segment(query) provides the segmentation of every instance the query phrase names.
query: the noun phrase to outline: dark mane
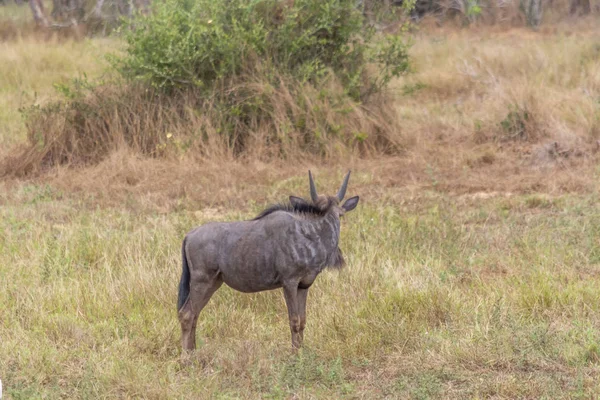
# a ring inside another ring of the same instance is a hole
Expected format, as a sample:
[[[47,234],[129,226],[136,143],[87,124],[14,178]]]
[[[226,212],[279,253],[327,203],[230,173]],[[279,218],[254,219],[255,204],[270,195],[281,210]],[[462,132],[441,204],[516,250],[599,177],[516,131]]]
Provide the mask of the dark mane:
[[[286,204],[275,204],[270,206],[264,210],[256,217],[252,220],[257,220],[265,217],[277,211],[283,211],[296,213],[301,214],[307,214],[317,216],[322,216],[326,214],[329,208],[322,209],[318,207],[311,204],[302,204],[294,205],[290,203]]]

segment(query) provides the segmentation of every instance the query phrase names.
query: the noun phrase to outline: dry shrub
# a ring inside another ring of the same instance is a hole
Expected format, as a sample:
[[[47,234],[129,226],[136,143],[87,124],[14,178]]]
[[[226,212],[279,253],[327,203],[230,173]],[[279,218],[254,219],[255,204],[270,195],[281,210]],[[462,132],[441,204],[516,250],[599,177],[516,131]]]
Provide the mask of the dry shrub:
[[[21,176],[39,172],[49,167],[60,165],[87,165],[99,163],[112,151],[125,147],[136,153],[153,157],[179,158],[187,154],[202,157],[251,157],[258,160],[288,159],[302,154],[326,158],[349,154],[368,155],[376,153],[397,153],[402,147],[399,124],[394,107],[385,94],[371,96],[367,102],[358,104],[348,98],[339,84],[332,79],[327,87],[318,88],[281,77],[276,87],[255,75],[227,83],[214,90],[211,96],[202,96],[193,91],[181,92],[175,95],[137,86],[108,85],[86,89],[86,94],[70,93],[70,99],[43,107],[32,107],[27,112],[28,143],[12,157],[6,158],[0,170],[1,175]]]
[[[176,130],[181,123],[185,121],[185,114],[183,108],[186,104],[184,99],[177,104],[167,98],[135,88],[125,90],[108,86],[92,90],[86,97],[66,102],[58,102],[41,108],[33,107],[27,111],[28,142],[20,153],[13,158],[9,157],[4,161],[3,172],[7,174],[24,175],[41,169],[45,166],[64,164],[85,164],[98,162],[112,150],[124,144],[143,153],[151,153],[157,149],[158,135],[168,127]]]

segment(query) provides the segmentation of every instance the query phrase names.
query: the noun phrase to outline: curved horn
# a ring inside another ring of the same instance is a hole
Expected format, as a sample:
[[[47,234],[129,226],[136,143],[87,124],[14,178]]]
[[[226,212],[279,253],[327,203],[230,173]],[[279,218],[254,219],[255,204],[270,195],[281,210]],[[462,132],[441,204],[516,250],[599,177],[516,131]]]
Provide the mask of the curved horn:
[[[313,203],[316,203],[318,197],[315,184],[310,170],[309,171],[309,176],[310,192]]]
[[[341,202],[343,199],[345,195],[351,171],[348,171],[347,175],[345,177],[341,187],[337,195],[338,200]]]

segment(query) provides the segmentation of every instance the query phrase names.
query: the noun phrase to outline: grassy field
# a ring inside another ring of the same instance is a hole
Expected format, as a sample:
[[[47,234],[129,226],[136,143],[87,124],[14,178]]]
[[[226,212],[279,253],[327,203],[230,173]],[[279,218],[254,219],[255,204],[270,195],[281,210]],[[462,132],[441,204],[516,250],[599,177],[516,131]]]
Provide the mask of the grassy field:
[[[585,21],[577,27],[560,26],[535,33],[524,30],[426,31],[417,34],[413,51],[416,72],[392,85],[407,147],[403,154],[367,159],[354,158],[326,163],[307,159],[294,165],[243,160],[150,160],[121,150],[98,166],[75,169],[60,168],[29,180],[0,180],[0,377],[7,398],[458,398],[597,398],[600,394],[600,214],[596,141],[600,132],[600,75],[597,24]],[[320,190],[334,192],[346,168],[354,169],[348,195],[361,195],[361,205],[343,220],[341,246],[348,265],[343,271],[322,273],[309,293],[305,347],[297,357],[291,353],[286,310],[281,291],[247,295],[222,287],[200,316],[197,351],[186,367],[180,362],[178,321],[175,308],[182,236],[191,228],[206,221],[251,218],[267,204],[308,192],[305,169],[314,170]],[[82,70],[95,77],[103,71],[102,54],[120,45],[115,39],[67,40],[24,38],[0,43],[0,153],[7,154],[26,137],[25,126],[16,109],[36,97],[41,104],[54,96],[53,82],[75,77]]]
[[[9,398],[56,397],[273,397],[444,398],[486,397],[513,398],[590,398],[600,393],[600,293],[597,289],[600,278],[600,209],[595,195],[550,197],[538,195],[490,198],[485,200],[459,199],[428,192],[404,205],[380,204],[370,199],[344,221],[342,244],[348,263],[347,270],[323,274],[310,294],[306,346],[297,358],[290,353],[286,311],[280,291],[246,295],[222,287],[202,314],[198,350],[190,367],[182,368],[179,362],[179,330],[174,309],[181,235],[196,224],[215,219],[226,220],[251,217],[256,211],[183,210],[166,213],[136,213],[135,199],[128,207],[90,210],[47,186],[23,185],[1,210],[0,297],[2,323],[0,351],[2,377]],[[303,179],[296,179],[278,190],[296,193],[305,192]]]

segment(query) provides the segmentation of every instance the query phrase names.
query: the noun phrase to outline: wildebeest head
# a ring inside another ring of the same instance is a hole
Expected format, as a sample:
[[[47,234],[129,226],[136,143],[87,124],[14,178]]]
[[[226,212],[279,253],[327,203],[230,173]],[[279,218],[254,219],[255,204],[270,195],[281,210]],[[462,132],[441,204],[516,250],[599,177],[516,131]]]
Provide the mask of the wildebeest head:
[[[312,204],[302,198],[294,196],[290,196],[290,201],[293,206],[297,208],[312,206],[318,208],[322,213],[330,210],[336,212],[338,216],[342,216],[347,212],[352,211],[357,205],[359,201],[359,196],[355,196],[348,199],[342,204],[340,205],[345,196],[350,175],[350,170],[346,175],[342,184],[338,192],[335,196],[319,195],[317,192],[315,183],[311,172],[309,169],[309,184]]]

